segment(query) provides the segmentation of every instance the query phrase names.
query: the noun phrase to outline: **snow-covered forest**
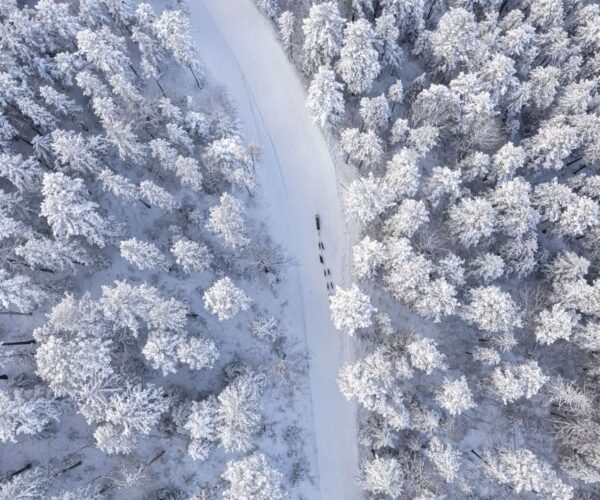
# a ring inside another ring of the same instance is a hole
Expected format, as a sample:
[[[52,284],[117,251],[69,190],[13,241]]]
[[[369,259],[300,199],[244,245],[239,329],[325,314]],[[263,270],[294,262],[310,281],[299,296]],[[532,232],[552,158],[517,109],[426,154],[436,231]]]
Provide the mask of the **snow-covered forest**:
[[[149,3],[125,0],[30,1],[0,0],[0,238],[3,250],[0,277],[0,496],[1,500],[126,498],[187,499],[231,498],[276,499],[315,492],[311,434],[306,351],[301,337],[280,321],[286,303],[280,296],[289,259],[271,237],[260,211],[260,190],[254,175],[261,166],[261,148],[245,140],[242,126],[220,82],[213,82],[195,40],[185,3],[163,1]]]
[[[361,484],[370,496],[398,498],[597,498],[600,493],[600,422],[598,418],[598,384],[600,373],[598,246],[600,242],[600,115],[600,6],[595,2],[572,0],[349,0],[310,2],[255,0],[279,33],[280,42],[306,81],[308,109],[329,138],[330,147],[344,157],[339,167],[351,181],[345,187],[345,212],[355,239],[352,251],[353,285],[336,288],[330,299],[332,320],[341,333],[357,340],[360,357],[340,370],[338,384],[345,397],[360,404]]]
[[[485,498],[593,499],[600,497],[600,128],[600,4],[585,0],[0,0],[0,500],[150,499],[163,500],[309,500]]]

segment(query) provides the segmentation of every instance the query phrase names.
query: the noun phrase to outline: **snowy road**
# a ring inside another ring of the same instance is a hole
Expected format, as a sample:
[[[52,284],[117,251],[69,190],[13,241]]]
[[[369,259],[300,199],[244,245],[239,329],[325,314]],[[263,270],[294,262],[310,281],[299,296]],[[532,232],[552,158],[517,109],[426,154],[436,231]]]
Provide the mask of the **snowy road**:
[[[280,47],[273,29],[249,0],[194,0],[189,3],[193,29],[203,57],[212,76],[225,86],[243,124],[246,141],[259,143],[264,156],[257,173],[263,202],[267,207],[271,233],[284,247],[295,262],[284,293],[289,303],[284,321],[289,328],[303,329],[310,355],[310,382],[312,398],[312,417],[318,457],[319,486],[322,500],[350,500],[362,497],[357,481],[358,457],[356,439],[355,406],[345,400],[336,387],[337,371],[343,362],[352,359],[352,347],[348,339],[334,329],[329,316],[328,299],[324,269],[319,260],[319,236],[315,227],[315,214],[320,213],[325,266],[331,270],[331,281],[347,287],[349,280],[349,249],[336,176],[326,143],[319,130],[312,122],[305,108],[305,93],[296,71]]]

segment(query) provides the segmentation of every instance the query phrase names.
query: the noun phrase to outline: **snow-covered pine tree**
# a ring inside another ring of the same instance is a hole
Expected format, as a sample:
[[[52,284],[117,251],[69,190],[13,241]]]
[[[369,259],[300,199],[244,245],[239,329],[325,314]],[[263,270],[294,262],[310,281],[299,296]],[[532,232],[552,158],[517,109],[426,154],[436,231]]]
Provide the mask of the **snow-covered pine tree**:
[[[69,177],[59,172],[44,174],[42,192],[44,199],[42,203],[40,212],[42,216],[46,217],[56,238],[61,239],[67,239],[77,236],[82,236],[90,244],[103,247],[117,234],[117,229],[112,221],[101,216],[98,212],[99,207],[97,203],[89,200],[89,196],[82,179]]]
[[[139,240],[135,238],[121,241],[120,246],[120,252],[122,257],[142,270],[151,269],[157,269],[166,270],[168,267],[168,261],[162,252],[153,244],[149,242]]]
[[[296,21],[293,12],[287,10],[282,12],[277,21],[278,26],[279,30],[279,34],[283,45],[284,50],[291,56],[293,56],[293,39],[295,31],[295,25]]]
[[[449,414],[453,416],[461,414],[461,413],[474,407],[475,405],[473,398],[465,377],[463,376],[457,379],[453,380],[445,378],[439,391],[436,398],[441,407],[445,409]]]
[[[0,307],[2,307],[4,313],[27,314],[31,314],[34,309],[41,304],[48,298],[48,294],[37,285],[33,283],[29,276],[16,274],[11,277],[5,269],[0,269]]]
[[[377,52],[374,47],[375,37],[370,24],[365,19],[360,19],[348,24],[344,30],[344,44],[340,51],[340,58],[337,64],[337,70],[348,89],[353,94],[358,94],[366,92],[370,89],[374,79],[377,77],[381,69]]]
[[[380,130],[387,126],[390,115],[390,110],[388,102],[384,94],[373,98],[365,97],[361,98],[360,102],[359,113],[366,127],[375,130]]]
[[[382,13],[376,20],[375,25],[375,45],[379,53],[381,60],[381,65],[385,68],[389,68],[392,73],[398,74],[404,57],[403,51],[398,42],[400,31],[395,15],[388,10]]]
[[[283,475],[278,471],[270,466],[263,454],[257,452],[245,458],[229,462],[222,476],[229,483],[223,494],[224,498],[228,500],[232,500],[244,498],[252,498],[258,500],[286,500],[288,496],[283,486]]]
[[[230,278],[226,277],[215,282],[204,292],[203,297],[205,307],[212,313],[216,315],[220,321],[227,320],[248,309],[252,301],[241,288],[236,287]]]
[[[218,396],[218,412],[220,424],[218,431],[219,437],[224,448],[228,451],[244,452],[249,451],[253,444],[253,437],[258,431],[262,419],[260,411],[261,407],[259,381],[255,375],[249,373],[240,375],[233,380]]]
[[[369,327],[372,323],[372,316],[377,310],[371,303],[369,296],[360,291],[357,285],[353,284],[349,289],[345,290],[337,286],[335,294],[330,297],[330,308],[332,317],[335,327],[352,336],[357,329]]]
[[[344,21],[340,15],[337,3],[332,1],[327,1],[322,3],[312,5],[307,16],[303,21],[302,27],[304,36],[303,48],[304,66],[307,73],[312,75],[321,65],[330,66],[340,51],[342,43],[342,32]]]
[[[165,10],[157,20],[153,24],[153,29],[156,36],[162,44],[174,57],[179,63],[189,68],[199,88],[204,78],[204,69],[200,61],[197,49],[190,33],[189,18],[179,10]]]
[[[84,248],[74,241],[69,241],[55,240],[48,238],[32,238],[23,244],[15,248],[15,253],[24,259],[29,267],[46,271],[61,271],[67,269],[75,270],[77,265],[82,265],[86,266],[90,265],[94,262],[88,255]]]
[[[9,442],[16,443],[21,434],[26,435],[34,435],[39,433],[53,421],[58,421],[60,416],[60,406],[57,400],[44,394],[44,391],[39,388],[34,390],[28,390],[16,389],[12,391],[0,390],[0,442],[5,443]]]
[[[185,430],[190,434],[191,440],[188,446],[188,454],[195,460],[205,461],[217,445],[219,440],[219,425],[218,402],[215,396],[210,396],[206,399],[198,402],[193,402],[191,408],[190,412],[184,425]]]
[[[219,200],[219,204],[214,206],[209,209],[209,215],[206,227],[222,238],[226,244],[235,249],[246,246],[250,241],[247,237],[245,231],[245,207],[242,201],[228,193],[223,193]]]
[[[343,85],[335,80],[335,75],[334,71],[325,66],[321,66],[313,78],[308,89],[307,108],[316,121],[321,127],[326,128],[336,125],[341,122],[344,112]]]
[[[171,251],[175,257],[177,264],[182,268],[185,273],[198,272],[203,272],[208,271],[211,267],[213,258],[211,253],[207,247],[202,243],[195,242],[184,238],[180,238],[171,246]]]
[[[405,472],[400,461],[393,457],[382,457],[376,456],[372,459],[367,461],[364,465],[362,471],[362,481],[366,490],[375,495],[385,495],[395,499],[400,498],[403,491],[404,476]]]

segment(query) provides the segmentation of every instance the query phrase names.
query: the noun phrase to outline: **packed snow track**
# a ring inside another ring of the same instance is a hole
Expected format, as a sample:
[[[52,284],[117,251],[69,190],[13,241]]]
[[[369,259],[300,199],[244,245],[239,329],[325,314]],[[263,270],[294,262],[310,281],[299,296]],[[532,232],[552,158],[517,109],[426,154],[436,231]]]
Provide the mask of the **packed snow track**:
[[[330,319],[328,305],[328,290],[325,285],[322,267],[316,257],[320,250],[319,235],[327,251],[324,255],[334,283],[345,286],[349,283],[348,243],[335,170],[325,141],[318,127],[314,125],[305,107],[305,92],[298,74],[281,48],[271,25],[249,0],[195,0],[189,3],[193,30],[203,58],[213,77],[225,86],[241,120],[246,139],[257,143],[263,151],[263,160],[257,170],[262,202],[267,206],[271,234],[285,248],[294,263],[285,287],[288,303],[287,327],[304,330],[310,357],[310,382],[312,402],[312,417],[318,460],[319,488],[322,500],[350,500],[363,497],[357,483],[358,461],[356,434],[356,407],[344,399],[337,387],[336,381],[339,368],[343,362],[352,360],[352,347],[348,338],[334,329]],[[315,229],[315,213],[320,214],[321,226],[320,236]]]

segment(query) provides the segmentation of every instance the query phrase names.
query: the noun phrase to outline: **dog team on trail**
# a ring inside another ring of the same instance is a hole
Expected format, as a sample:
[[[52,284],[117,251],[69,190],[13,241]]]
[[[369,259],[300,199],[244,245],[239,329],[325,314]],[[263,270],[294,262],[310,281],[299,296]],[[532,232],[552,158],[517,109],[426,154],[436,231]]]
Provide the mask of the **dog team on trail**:
[[[320,236],[320,231],[321,225],[320,220],[320,216],[317,214],[315,217],[316,228]],[[328,290],[334,290],[334,286],[333,282],[328,281],[326,284]],[[324,268],[324,277],[332,276],[329,268]],[[325,267],[324,257],[320,252],[319,259],[320,263]],[[324,245],[320,240],[318,244],[320,251],[324,251],[325,249]]]

